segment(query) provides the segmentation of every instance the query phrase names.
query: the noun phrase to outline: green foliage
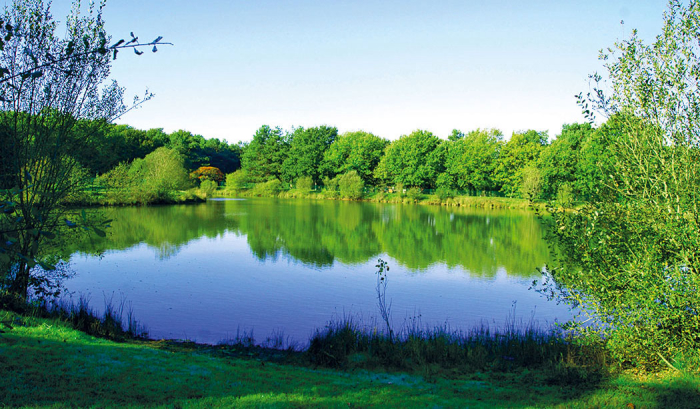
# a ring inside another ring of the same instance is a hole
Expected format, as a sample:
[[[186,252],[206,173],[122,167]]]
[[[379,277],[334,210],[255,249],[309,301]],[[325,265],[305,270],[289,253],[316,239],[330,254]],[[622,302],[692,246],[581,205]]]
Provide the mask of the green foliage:
[[[107,188],[107,201],[114,203],[136,203],[143,204],[174,201],[173,195],[178,191],[189,188],[191,184],[188,173],[184,166],[184,158],[178,153],[168,148],[162,147],[147,155],[144,159],[136,159],[129,165],[122,163],[98,179]]]
[[[79,120],[112,119],[126,111],[122,100],[123,90],[114,83],[103,89],[102,82],[110,76],[110,58],[104,49],[107,39],[102,18],[102,6],[93,7],[86,13],[79,16],[77,6],[67,19],[65,28],[66,38],[57,37],[58,22],[54,21],[48,5],[39,0],[16,0],[2,11],[0,30],[3,38],[0,50],[0,165],[0,250],[0,279],[11,281],[9,291],[26,298],[30,289],[45,286],[48,275],[41,269],[33,269],[45,255],[40,253],[43,244],[56,235],[61,227],[76,228],[78,224],[75,214],[64,206],[64,201],[83,185],[81,166],[74,156],[86,142],[95,122],[83,127]],[[82,224],[88,230],[98,232]]]
[[[542,151],[538,161],[538,167],[541,173],[542,183],[542,195],[547,198],[555,198],[560,186],[567,184],[572,192],[580,196],[586,197],[590,195],[590,191],[600,184],[602,180],[592,177],[591,170],[597,167],[596,163],[605,159],[600,152],[595,152],[594,157],[590,156],[596,131],[589,123],[564,125],[561,133],[547,148]]]
[[[226,175],[226,190],[233,191],[239,191],[245,189],[247,184],[249,183],[249,178],[247,173],[244,169],[239,169],[232,173]]]
[[[355,200],[359,199],[363,196],[364,188],[364,183],[362,179],[356,171],[352,170],[338,177],[337,183],[338,183],[339,192],[342,197]]]
[[[217,182],[217,183],[225,181],[225,176],[221,170],[215,167],[207,166],[203,166],[190,173],[190,178],[196,179],[200,181],[208,181],[206,180]]]
[[[325,126],[310,128],[296,128],[290,136],[289,149],[288,154],[281,167],[282,180],[289,182],[293,181],[300,177],[309,176],[315,181],[321,180],[321,162],[326,151],[336,139],[338,133],[337,128]]]
[[[203,180],[200,185],[200,189],[205,195],[205,197],[212,197],[212,196],[216,191],[218,186],[217,182],[216,182],[212,180]]]
[[[349,132],[339,135],[325,152],[323,161],[321,167],[322,172],[325,176],[332,177],[355,170],[366,184],[373,184],[375,180],[373,173],[376,167],[380,161],[385,148],[390,143],[386,140],[369,133],[361,131]]]
[[[447,199],[455,197],[454,196],[454,192],[449,189],[444,188],[440,188],[436,189],[435,193],[438,198],[443,201]]]
[[[407,190],[406,195],[411,200],[415,201],[419,200],[422,196],[422,189],[418,187],[412,187]]]
[[[540,170],[532,164],[525,167],[521,172],[522,176],[521,197],[522,197],[530,201],[536,200],[540,198],[542,187],[542,179]]]
[[[265,125],[256,131],[252,141],[248,145],[244,147],[241,159],[242,169],[246,171],[251,181],[257,183],[265,181],[272,177],[280,179],[282,172],[282,164],[288,155],[289,145],[288,138],[283,135],[280,128],[273,129]]]
[[[417,130],[407,136],[405,135],[388,145],[382,158],[375,170],[375,176],[386,184],[396,184],[400,183],[405,185],[429,188],[436,186],[437,178],[444,168],[444,150],[441,140],[428,131]]]
[[[296,184],[296,188],[303,191],[307,191],[307,192],[312,190],[314,185],[313,182],[312,178],[309,176],[304,176],[306,177],[301,177],[297,179]]]
[[[253,196],[263,197],[277,196],[283,189],[282,182],[278,179],[274,178],[262,183],[258,183],[253,187],[252,192]]]
[[[600,324],[597,330],[608,337],[610,350],[618,361],[649,368],[664,365],[673,365],[675,357],[700,348],[700,313],[697,295],[700,290],[700,218],[698,210],[700,185],[700,108],[700,95],[696,91],[700,75],[697,48],[700,29],[700,4],[694,1],[685,6],[673,0],[664,18],[663,31],[652,45],[646,45],[633,33],[631,39],[618,44],[603,56],[612,84],[610,96],[598,89],[590,101],[584,103],[584,108],[590,115],[589,103],[611,117],[600,133],[603,149],[610,157],[598,166],[603,182],[586,205],[573,212],[554,210],[551,231],[561,250],[562,258],[552,271],[562,297],[578,304]]]
[[[539,156],[547,144],[547,132],[539,132],[531,130],[523,133],[513,133],[509,141],[501,147],[498,159],[494,171],[493,177],[497,185],[501,185],[501,191],[509,197],[518,197],[521,193],[521,188],[523,185],[523,170],[529,165],[536,165]]]
[[[445,163],[445,171],[438,179],[438,186],[448,189],[473,190],[481,191],[486,190],[497,190],[493,175],[502,144],[502,133],[497,129],[485,130],[478,129],[458,138],[453,138],[446,144]]]

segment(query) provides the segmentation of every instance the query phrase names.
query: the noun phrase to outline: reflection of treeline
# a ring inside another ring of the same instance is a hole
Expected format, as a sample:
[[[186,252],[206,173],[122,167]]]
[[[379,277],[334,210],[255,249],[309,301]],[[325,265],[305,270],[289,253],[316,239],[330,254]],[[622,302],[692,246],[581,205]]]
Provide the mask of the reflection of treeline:
[[[109,250],[123,250],[142,243],[156,249],[161,258],[166,258],[176,253],[184,245],[191,241],[201,237],[213,238],[223,234],[228,230],[235,230],[236,219],[226,218],[219,207],[205,204],[197,205],[182,205],[93,209],[91,212],[100,214],[94,217],[113,219],[112,227],[108,229],[108,236],[104,238],[83,235],[60,244],[62,255],[66,258],[76,251],[89,254],[100,254]]]
[[[246,236],[252,252],[259,259],[275,258],[284,255],[304,263],[319,266],[330,265],[336,260],[349,264],[361,263],[385,253],[410,269],[422,270],[435,263],[444,262],[450,267],[461,267],[476,275],[493,276],[500,267],[513,275],[530,276],[536,267],[542,265],[548,256],[547,246],[541,238],[540,226],[533,214],[521,212],[494,212],[426,206],[389,205],[332,201],[292,201],[255,200],[251,201],[216,201],[200,205],[102,209],[106,217],[115,219],[107,240],[93,237],[81,242],[73,242],[64,250],[64,254],[79,251],[96,254],[112,249],[126,249],[142,242],[156,249],[161,257],[167,257],[189,242],[200,237],[215,237],[227,232]]]
[[[386,186],[401,189],[436,189],[438,194],[447,197],[456,193],[531,198],[557,198],[564,201],[587,198],[599,185],[607,154],[604,135],[617,129],[613,119],[598,130],[587,124],[565,125],[559,135],[550,143],[547,132],[532,131],[514,132],[506,142],[499,130],[476,130],[465,134],[455,129],[445,141],[428,131],[418,130],[392,142],[363,131],[338,134],[337,128],[325,126],[310,128],[296,128],[291,131],[263,126],[256,132],[251,142],[242,145],[241,169],[227,176],[227,187],[232,190],[240,190],[256,184],[252,195],[273,196],[292,186],[304,190],[315,184],[322,184],[344,197],[353,198],[365,186]],[[343,181],[348,185],[343,193]]]

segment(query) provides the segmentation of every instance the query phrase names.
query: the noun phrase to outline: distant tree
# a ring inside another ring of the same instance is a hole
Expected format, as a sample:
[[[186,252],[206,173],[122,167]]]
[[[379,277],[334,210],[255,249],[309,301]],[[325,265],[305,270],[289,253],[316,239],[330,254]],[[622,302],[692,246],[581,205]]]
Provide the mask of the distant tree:
[[[417,130],[409,135],[405,135],[388,145],[382,158],[375,171],[375,176],[386,184],[396,184],[400,183],[407,186],[427,188],[435,187],[437,177],[444,169],[444,151],[441,140],[428,131]]]
[[[251,181],[256,183],[266,181],[269,177],[280,178],[281,176],[282,164],[289,154],[289,145],[288,138],[285,136],[280,128],[273,129],[266,125],[264,125],[257,130],[252,141],[244,148],[241,160],[242,169],[246,171]]]
[[[224,181],[226,177],[221,170],[215,167],[207,166],[203,166],[190,173],[190,178],[198,180],[201,184],[202,181],[209,180],[219,183]]]
[[[325,176],[332,177],[355,170],[365,183],[370,184],[374,184],[374,170],[380,161],[385,149],[389,142],[370,133],[360,131],[345,133],[336,138],[325,153],[322,165],[322,172]]]
[[[439,186],[449,189],[472,190],[496,190],[496,185],[493,179],[493,175],[502,144],[502,133],[497,130],[483,130],[477,129],[460,138],[451,140],[446,144],[445,161],[445,172],[438,177]]]
[[[281,171],[283,180],[290,183],[300,177],[309,176],[316,182],[321,180],[321,163],[327,150],[335,140],[338,134],[337,128],[325,126],[309,128],[296,128],[290,137],[289,146],[289,153],[282,165]]]
[[[555,198],[560,186],[565,184],[574,189],[577,196],[583,187],[578,182],[582,165],[581,161],[582,149],[596,131],[589,123],[579,124],[564,125],[561,134],[549,145],[542,151],[538,160],[538,166],[541,171],[542,183],[542,194],[548,198]]]
[[[494,177],[496,184],[501,186],[500,190],[509,197],[518,197],[521,193],[523,174],[523,170],[529,165],[536,165],[540,154],[547,143],[547,132],[539,132],[532,130],[524,132],[514,133],[510,139],[501,148],[494,172]]]

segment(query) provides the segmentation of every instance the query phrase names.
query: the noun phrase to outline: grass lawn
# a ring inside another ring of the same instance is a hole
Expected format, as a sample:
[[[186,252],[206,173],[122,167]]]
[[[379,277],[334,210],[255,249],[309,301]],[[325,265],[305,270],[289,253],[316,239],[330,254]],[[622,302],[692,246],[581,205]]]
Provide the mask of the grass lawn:
[[[549,378],[545,374],[520,368],[516,371],[460,374],[452,377],[359,371],[344,372],[309,366],[277,363],[267,358],[234,354],[226,346],[205,348],[154,341],[131,341],[119,343],[90,336],[69,328],[59,321],[20,316],[0,310],[0,405],[10,407],[238,407],[588,407],[700,408],[700,377],[674,372],[643,376],[624,374],[593,382],[578,382],[572,385]]]

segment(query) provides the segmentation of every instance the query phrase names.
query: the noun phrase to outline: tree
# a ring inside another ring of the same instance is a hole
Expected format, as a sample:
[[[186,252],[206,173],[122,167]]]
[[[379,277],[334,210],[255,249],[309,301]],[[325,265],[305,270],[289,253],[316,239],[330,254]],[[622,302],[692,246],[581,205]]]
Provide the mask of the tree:
[[[385,148],[389,142],[384,139],[367,132],[361,131],[347,132],[337,137],[324,154],[323,162],[321,166],[323,175],[331,178],[354,170],[363,179],[364,183],[373,184],[374,180],[373,172],[381,159]]]
[[[252,140],[244,149],[241,159],[242,169],[245,170],[250,180],[256,183],[262,182],[267,180],[271,177],[280,178],[281,174],[282,164],[287,157],[289,148],[288,138],[284,136],[280,127],[273,129],[266,125],[264,125],[257,130]]]
[[[303,128],[296,128],[290,137],[289,148],[289,153],[282,165],[282,179],[290,183],[301,177],[308,176],[316,182],[321,181],[321,163],[327,150],[335,140],[338,134],[337,128],[323,125],[323,126],[305,129]]]
[[[578,304],[600,324],[597,329],[607,337],[610,350],[621,361],[643,366],[670,365],[674,358],[700,348],[700,309],[697,296],[700,290],[700,214],[698,210],[700,186],[700,102],[700,53],[700,3],[691,0],[685,7],[678,1],[670,1],[664,17],[663,31],[650,46],[642,42],[634,31],[630,39],[617,44],[602,55],[611,83],[611,89],[595,88],[593,94],[581,99],[587,115],[596,110],[609,118],[602,136],[611,156],[603,181],[588,203],[575,211],[554,211],[550,232],[559,244],[562,257],[550,270],[562,297]]]
[[[592,165],[584,163],[582,156],[585,147],[589,147],[588,140],[594,137],[595,129],[589,123],[564,125],[561,134],[549,145],[542,151],[538,160],[538,167],[541,171],[543,195],[548,198],[555,197],[560,187],[567,184],[574,189],[578,196],[588,189],[583,185],[583,181],[579,182],[579,178],[584,178],[588,171],[582,167]]]
[[[441,140],[428,131],[417,130],[409,135],[405,135],[388,145],[382,158],[375,171],[375,176],[385,183],[392,184],[400,183],[407,186],[430,188],[435,186],[438,175],[443,171],[444,153]]]
[[[215,167],[207,166],[203,166],[190,173],[191,178],[197,179],[201,182],[206,180],[210,180],[219,183],[224,181],[226,177],[221,170]]]
[[[445,157],[445,172],[438,177],[439,186],[449,189],[474,190],[496,190],[493,175],[502,143],[502,133],[497,129],[485,130],[478,129],[458,138],[453,138],[448,142]]]
[[[102,19],[102,5],[90,8],[88,14],[78,15],[79,7],[74,7],[66,22],[66,39],[56,37],[57,24],[53,19],[48,6],[41,0],[15,0],[0,18],[0,134],[0,234],[0,266],[10,291],[25,299],[30,288],[37,290],[46,289],[48,277],[32,267],[39,263],[46,268],[52,267],[38,260],[41,242],[53,237],[61,226],[72,228],[78,225],[70,219],[70,211],[62,205],[63,199],[83,183],[72,176],[80,165],[73,155],[82,145],[88,132],[74,132],[79,120],[113,119],[128,110],[122,101],[123,91],[115,82],[101,89],[102,84],[109,76],[110,62],[122,48],[133,48],[138,54],[140,45],[134,36],[129,42],[121,40],[109,46]],[[95,233],[103,235],[102,229],[94,228]],[[154,45],[160,41],[160,37],[148,45]]]
[[[509,197],[516,197],[520,195],[523,181],[523,169],[529,165],[535,165],[544,147],[547,143],[547,132],[539,132],[532,130],[524,132],[513,133],[509,141],[502,146],[494,172],[494,178],[497,184],[501,186],[501,191]]]

